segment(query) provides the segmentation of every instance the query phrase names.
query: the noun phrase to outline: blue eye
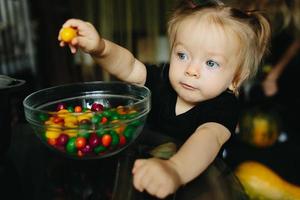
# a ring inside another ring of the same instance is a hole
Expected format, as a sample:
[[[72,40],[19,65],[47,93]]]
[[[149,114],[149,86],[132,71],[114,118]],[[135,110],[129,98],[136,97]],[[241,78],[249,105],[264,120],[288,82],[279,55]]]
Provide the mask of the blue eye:
[[[184,53],[177,53],[178,58],[181,60],[187,60],[188,56]]]
[[[219,67],[219,64],[216,62],[212,60],[208,60],[207,62],[206,60],[206,65],[210,67],[211,68]]]

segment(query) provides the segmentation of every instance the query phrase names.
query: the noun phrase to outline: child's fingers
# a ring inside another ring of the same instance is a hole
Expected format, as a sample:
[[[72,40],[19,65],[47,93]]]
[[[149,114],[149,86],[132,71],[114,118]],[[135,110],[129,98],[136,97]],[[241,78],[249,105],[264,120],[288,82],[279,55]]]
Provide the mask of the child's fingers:
[[[85,38],[81,36],[76,36],[76,37],[72,39],[70,43],[72,46],[77,46],[75,47],[86,49],[88,45],[87,42],[86,38]]]
[[[77,52],[77,48],[74,46],[69,44],[69,47],[72,53],[75,54]]]
[[[79,39],[80,38],[76,37],[75,38],[71,40],[70,44],[73,46],[77,46],[79,43]]]
[[[165,198],[168,194],[165,189],[164,187],[158,187],[158,188],[154,195],[159,198]]]
[[[145,187],[147,192],[152,195],[154,195],[158,197],[160,196],[157,195],[160,188],[160,186],[154,183],[149,182],[147,186]]]
[[[60,31],[59,31],[57,39],[60,41],[61,41],[61,28]]]
[[[66,21],[62,26],[63,28],[70,27],[75,27],[75,28],[83,24],[85,24],[85,22],[81,20],[77,19],[70,19]]]
[[[135,161],[134,166],[132,170],[133,175],[137,170],[139,168],[143,165],[144,165],[146,160],[144,159],[139,159]]]
[[[65,46],[65,42],[62,41],[58,44],[62,47],[64,47]]]
[[[147,174],[145,173],[142,179],[140,184],[142,188],[146,190],[147,191],[152,194],[156,189],[157,188],[153,187],[154,185],[153,183],[152,185],[154,177],[152,176],[145,175]],[[147,172],[148,174],[148,169]]]
[[[143,182],[146,177],[145,174],[146,176],[147,170],[147,166],[143,165],[136,168],[133,178],[133,184],[136,189],[141,192],[143,192],[145,188],[144,182]]]

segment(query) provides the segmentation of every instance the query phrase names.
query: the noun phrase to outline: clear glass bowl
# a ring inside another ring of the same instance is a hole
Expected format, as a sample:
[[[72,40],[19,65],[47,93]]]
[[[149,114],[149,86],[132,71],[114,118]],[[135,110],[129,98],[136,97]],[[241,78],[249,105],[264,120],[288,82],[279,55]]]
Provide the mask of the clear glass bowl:
[[[25,98],[23,102],[26,120],[30,123],[33,128],[35,133],[41,140],[45,144],[50,148],[71,158],[84,159],[95,159],[107,157],[118,153],[130,145],[138,136],[141,132],[150,109],[150,91],[145,87],[122,82],[99,82],[94,82],[76,83],[52,87],[40,90],[31,94]]]

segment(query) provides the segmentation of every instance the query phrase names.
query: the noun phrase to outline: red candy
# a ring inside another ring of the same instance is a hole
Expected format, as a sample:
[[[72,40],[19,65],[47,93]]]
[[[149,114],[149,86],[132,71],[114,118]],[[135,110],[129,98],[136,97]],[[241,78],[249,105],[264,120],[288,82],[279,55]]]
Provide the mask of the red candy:
[[[66,105],[63,103],[59,103],[57,106],[57,111],[64,109],[66,109]]]
[[[91,110],[95,112],[99,112],[103,111],[103,105],[98,103],[93,103],[91,107]]]
[[[64,123],[64,119],[59,117],[54,117],[53,122],[57,124]]]
[[[105,124],[108,120],[106,117],[102,117],[101,122],[101,124]]]
[[[92,133],[89,139],[89,142],[90,146],[94,148],[95,147],[99,145],[100,144],[100,140],[97,135],[98,134]]]
[[[92,147],[88,144],[83,148],[81,149],[82,153],[85,153],[86,154],[91,152],[92,151]]]
[[[60,134],[58,138],[56,139],[57,145],[62,146],[66,145],[69,138],[69,136],[65,134]]]
[[[84,153],[80,150],[78,150],[77,155],[80,157],[84,156]]]
[[[122,146],[126,144],[126,137],[123,135],[121,135],[119,139],[119,145]]]

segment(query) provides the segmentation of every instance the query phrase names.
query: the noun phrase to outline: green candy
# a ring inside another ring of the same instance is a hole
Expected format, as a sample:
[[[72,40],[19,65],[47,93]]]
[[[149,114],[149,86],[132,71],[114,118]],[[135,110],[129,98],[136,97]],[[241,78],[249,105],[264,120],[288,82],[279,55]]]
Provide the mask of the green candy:
[[[67,109],[70,113],[73,113],[74,112],[74,108],[72,106],[68,106]]]
[[[97,154],[102,152],[106,150],[106,147],[105,147],[101,145],[99,146],[98,146],[94,148],[94,152]]]
[[[129,114],[128,114],[127,118],[128,116],[128,119],[132,119],[138,116],[138,112],[134,112]]]
[[[134,131],[135,133],[136,128],[132,126],[127,126],[124,131],[123,134],[126,138],[126,139],[130,140],[132,138]]]
[[[110,119],[112,120],[110,121],[117,120],[119,119],[119,115],[117,114],[113,114]]]
[[[118,134],[114,131],[112,130],[110,134],[112,136],[112,140],[111,145],[113,146],[117,146],[115,145],[119,144],[119,138]]]
[[[103,129],[104,128],[100,128],[95,131],[98,136],[100,137],[104,135],[106,132],[107,134],[107,130]]]
[[[106,110],[102,112],[102,115],[105,117],[110,118],[112,116],[112,112],[108,110]]]
[[[80,124],[79,127],[79,129],[85,130],[89,130],[90,128],[90,124]]]
[[[47,120],[49,119],[47,118],[49,118],[47,114],[42,113],[38,116],[39,118],[42,122],[43,122]]]
[[[133,120],[135,121],[132,121],[129,125],[136,127],[140,126],[141,124],[142,126],[142,122],[138,120]]]
[[[79,130],[78,135],[80,137],[89,138],[90,134],[87,130]]]
[[[100,121],[102,117],[103,116],[98,115],[94,115],[91,119],[91,122],[94,124],[98,124]]]
[[[113,110],[112,112],[111,110],[111,114],[110,118],[113,122],[113,120],[117,120],[121,117],[120,116],[118,112],[115,111],[117,110]]]
[[[76,144],[75,143],[76,139],[77,138],[73,137],[69,139],[66,146],[66,151],[71,154],[75,153],[77,149],[76,148]]]
[[[42,131],[43,135],[42,133],[41,136],[46,142],[48,138],[46,136],[46,131]],[[42,132],[37,132],[40,134]]]
[[[121,115],[119,115],[119,119],[121,120],[125,120],[128,119],[127,115],[125,114]]]

